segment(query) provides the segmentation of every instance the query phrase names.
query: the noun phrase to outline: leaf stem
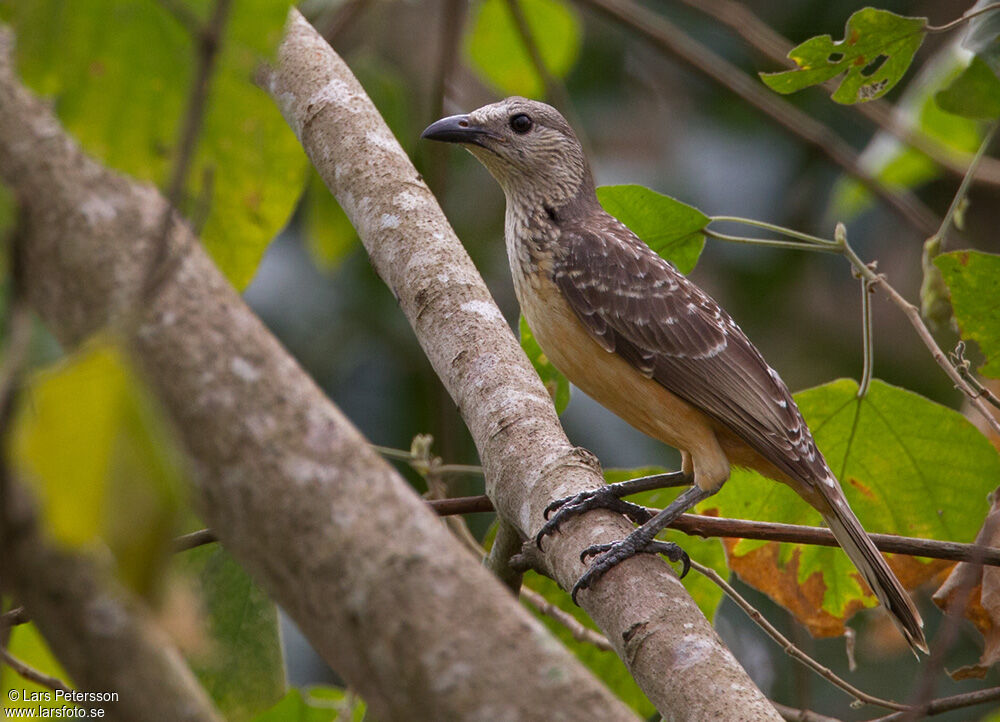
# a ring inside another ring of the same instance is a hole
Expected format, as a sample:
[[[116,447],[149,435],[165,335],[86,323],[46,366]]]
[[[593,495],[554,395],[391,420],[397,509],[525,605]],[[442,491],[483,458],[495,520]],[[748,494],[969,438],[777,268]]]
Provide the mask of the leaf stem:
[[[737,243],[747,244],[790,249],[836,253],[841,252],[836,247],[793,241],[788,241],[773,239],[766,239],[737,236],[717,232],[706,228],[702,230],[703,234],[714,239]]]
[[[871,283],[865,278],[861,278],[861,299],[863,334],[863,371],[856,397],[860,400],[866,396],[873,376],[874,350],[874,344],[871,302]]]
[[[720,222],[726,222],[742,224],[760,228],[803,241],[807,243],[828,246],[838,246],[837,242],[832,240],[808,234],[781,226],[754,219],[732,216],[714,216],[710,218],[709,223]]]
[[[957,210],[966,196],[978,166],[994,137],[1000,122],[994,122],[988,130],[975,154],[971,160],[967,169],[937,232],[931,237],[940,240],[939,253],[943,250],[947,233]],[[1000,2],[996,5],[1000,8]]]
[[[990,4],[978,9],[968,11],[960,17],[941,26],[933,26],[929,25],[924,28],[927,33],[937,33],[947,31],[980,15],[995,10],[1000,9],[1000,2]]]

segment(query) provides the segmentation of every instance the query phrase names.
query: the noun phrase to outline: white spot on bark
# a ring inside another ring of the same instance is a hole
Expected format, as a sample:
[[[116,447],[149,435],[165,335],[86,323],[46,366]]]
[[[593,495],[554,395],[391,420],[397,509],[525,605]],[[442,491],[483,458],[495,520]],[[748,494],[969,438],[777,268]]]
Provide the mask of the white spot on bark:
[[[261,375],[261,371],[247,360],[241,357],[237,356],[231,359],[230,364],[230,369],[234,375],[246,382],[251,383],[257,381]]]
[[[114,220],[117,216],[117,211],[114,205],[110,201],[103,197],[95,194],[89,196],[80,204],[79,209],[89,225],[94,226],[101,222]]]
[[[391,214],[382,214],[380,226],[383,229],[398,228],[400,224],[400,220],[398,216]]]
[[[487,319],[505,321],[502,315],[494,304],[484,301],[477,300],[466,302],[460,305],[460,310],[467,313],[472,313]]]
[[[393,199],[393,204],[401,209],[405,211],[411,211],[424,205],[422,199],[416,194],[408,190],[404,190],[396,195]]]

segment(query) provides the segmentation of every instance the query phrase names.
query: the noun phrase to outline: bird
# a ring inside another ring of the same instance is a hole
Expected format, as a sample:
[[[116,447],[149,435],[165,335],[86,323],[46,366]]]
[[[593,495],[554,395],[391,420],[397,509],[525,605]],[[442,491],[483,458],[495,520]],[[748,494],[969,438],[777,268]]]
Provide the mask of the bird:
[[[651,484],[692,484],[656,516],[620,498],[646,486],[627,481],[556,501],[546,511],[547,521],[536,537],[538,544],[568,518],[599,506],[619,511],[639,525],[626,539],[585,549],[580,560],[595,558],[573,588],[573,600],[620,562],[638,553],[662,553],[687,568],[690,561],[679,545],[654,538],[679,515],[719,490],[735,467],[751,469],[790,487],[817,510],[914,652],[929,652],[916,606],[858,521],[784,382],[732,318],[717,302],[600,206],[591,169],[577,135],[559,111],[545,103],[514,96],[463,114],[443,118],[426,127],[421,138],[459,144],[471,152],[499,183],[506,197],[504,238],[515,292],[523,315],[546,357],[577,387],[637,429],[681,452],[681,470]]]

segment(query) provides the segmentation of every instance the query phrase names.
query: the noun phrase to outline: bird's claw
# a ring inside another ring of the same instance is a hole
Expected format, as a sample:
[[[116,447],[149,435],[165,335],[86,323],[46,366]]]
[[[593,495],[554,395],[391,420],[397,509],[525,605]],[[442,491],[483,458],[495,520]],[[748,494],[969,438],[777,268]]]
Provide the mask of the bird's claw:
[[[631,541],[632,536],[618,542],[594,545],[583,550],[580,555],[581,562],[585,563],[589,557],[596,557],[592,565],[587,569],[574,586],[571,592],[572,599],[576,604],[579,591],[589,588],[609,570],[621,562],[639,553],[663,554],[672,562],[682,562],[682,568],[678,578],[685,577],[690,568],[690,557],[677,543],[654,540],[642,544]]]
[[[635,523],[641,525],[653,517],[644,507],[622,500],[615,492],[613,486],[605,486],[560,499],[549,504],[543,512],[546,522],[535,537],[536,546],[541,550],[544,537],[555,532],[565,520],[593,509],[603,508],[623,514]]]

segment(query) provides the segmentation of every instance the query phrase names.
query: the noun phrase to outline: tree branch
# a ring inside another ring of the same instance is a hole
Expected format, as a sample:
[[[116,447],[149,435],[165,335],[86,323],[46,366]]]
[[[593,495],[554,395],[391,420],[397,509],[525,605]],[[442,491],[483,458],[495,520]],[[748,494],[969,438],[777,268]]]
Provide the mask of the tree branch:
[[[45,106],[18,84],[5,54],[0,62],[0,174],[24,202],[30,234],[24,241],[27,297],[64,346],[71,348],[109,322],[121,331],[173,422],[196,471],[202,513],[224,544],[297,623],[323,657],[366,699],[375,715],[383,719],[439,720],[468,717],[580,719],[590,715],[611,720],[634,719],[631,711],[616,699],[457,543],[401,477],[377,455],[247,307],[214,266],[187,226],[175,218],[168,236],[169,252],[178,262],[146,306],[136,309],[150,265],[156,258],[166,201],[155,189],[110,172],[80,151]],[[124,666],[133,658],[108,653],[87,634],[105,631],[106,622],[128,619],[95,582],[93,604],[70,604],[64,624],[49,629],[48,637],[72,676],[90,686],[93,675]],[[50,570],[59,585],[22,600],[40,626],[75,583],[64,565],[26,556],[24,569]],[[128,719],[186,719],[156,706],[139,680],[95,686],[102,690],[118,688],[143,707]],[[285,46],[284,57],[315,69],[316,56]],[[306,26],[297,13],[290,34],[298,36]],[[150,670],[135,662],[129,680]],[[24,554],[40,554],[36,544],[23,544]],[[162,687],[167,677],[156,670],[155,683]]]
[[[503,517],[529,538],[543,525],[543,509],[554,499],[604,484],[592,455],[571,447],[558,422],[552,402],[437,204],[348,68],[294,10],[279,56],[279,69],[262,75],[261,82],[279,105],[313,162],[358,231],[376,269],[397,298],[430,361],[459,408],[478,447],[486,474],[487,491]],[[777,719],[774,710],[724,646],[665,562],[642,554],[615,567],[592,592],[582,594],[582,605],[612,642],[645,693],[658,709],[703,718],[730,719],[738,716]],[[545,547],[548,569],[563,588],[570,588],[584,570],[578,554],[589,544],[623,538],[632,528],[622,516],[597,510],[571,522]]]
[[[688,513],[682,515],[669,527],[692,536],[738,538],[829,546],[839,546],[831,531],[826,528],[708,516]],[[888,534],[868,534],[880,551],[956,561],[967,561],[1000,567],[1000,549],[972,544],[907,537]],[[428,505],[440,515],[461,514],[489,511],[494,509],[486,495],[427,501]],[[653,513],[660,510],[650,508]]]

